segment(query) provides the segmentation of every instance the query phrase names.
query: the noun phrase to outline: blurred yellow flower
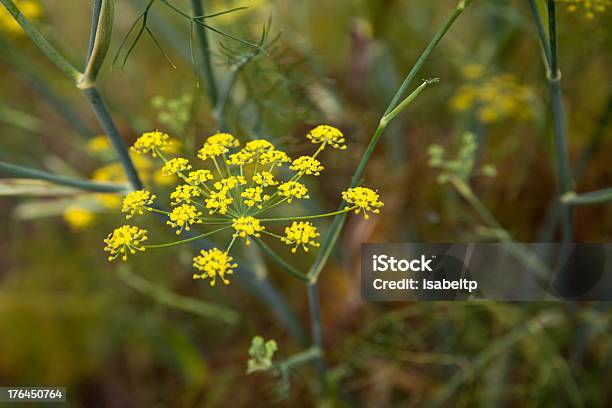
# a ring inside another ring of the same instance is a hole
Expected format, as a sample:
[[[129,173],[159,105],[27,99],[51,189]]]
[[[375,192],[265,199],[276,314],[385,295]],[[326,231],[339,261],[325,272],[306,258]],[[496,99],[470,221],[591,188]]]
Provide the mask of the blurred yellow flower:
[[[15,20],[5,7],[0,7],[0,30],[12,35],[20,36],[25,34],[20,25]],[[40,18],[43,14],[43,10],[39,2],[34,0],[13,0],[16,5],[24,16],[29,20],[35,20]]]
[[[73,228],[76,230],[82,229],[92,224],[95,218],[94,214],[90,211],[84,208],[77,205],[71,205],[64,210],[63,216],[64,220]]]

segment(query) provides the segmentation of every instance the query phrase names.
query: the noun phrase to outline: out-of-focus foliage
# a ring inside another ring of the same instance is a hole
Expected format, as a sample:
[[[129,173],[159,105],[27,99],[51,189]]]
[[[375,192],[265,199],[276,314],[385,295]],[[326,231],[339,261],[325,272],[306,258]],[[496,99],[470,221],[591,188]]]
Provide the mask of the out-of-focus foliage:
[[[612,317],[607,304],[508,304],[474,303],[363,304],[360,297],[358,260],[361,242],[394,241],[470,242],[482,239],[477,218],[450,187],[435,182],[440,172],[430,167],[428,149],[433,143],[443,148],[452,163],[466,133],[473,135],[470,168],[485,171],[485,164],[495,165],[497,177],[472,177],[470,186],[496,218],[517,240],[534,241],[556,238],[546,220],[555,192],[554,154],[545,75],[528,2],[513,0],[474,1],[424,66],[421,76],[440,78],[385,135],[366,171],[365,182],[374,181],[385,204],[383,214],[367,222],[355,216],[347,225],[336,254],[321,276],[320,292],[329,382],[323,402],[349,406],[422,405],[426,400],[454,406],[607,406],[611,405]],[[233,308],[242,318],[234,325],[169,305],[134,289],[106,260],[102,241],[119,220],[120,195],[85,194],[0,199],[0,384],[65,385],[73,406],[239,406],[265,405],[278,396],[278,382],[262,372],[245,375],[245,354],[255,333],[276,340],[285,357],[304,349],[245,285],[232,285],[219,291],[191,280],[192,248],[182,247],[135,259],[130,272],[184,297]],[[334,207],[391,96],[452,7],[449,1],[225,0],[211,3],[208,14],[243,6],[251,7],[207,20],[211,25],[255,44],[270,16],[272,46],[241,68],[225,116],[227,129],[245,139],[269,138],[295,158],[309,149],[302,136],[314,124],[330,123],[344,131],[348,148],[341,161],[322,154],[329,177],[316,186],[308,211]],[[98,135],[102,132],[82,98],[12,23],[0,5],[0,159],[85,179],[124,182],[113,152]],[[206,95],[206,82],[196,77],[189,46],[189,22],[156,3],[149,18],[150,28],[176,67],[170,65],[150,38],[142,37],[125,65],[105,63],[99,76],[99,86],[128,145],[144,131],[156,128],[173,132],[190,161],[206,136],[221,130]],[[568,120],[569,150],[580,192],[609,187],[612,173],[608,160],[611,144],[612,86],[608,78],[612,67],[612,13],[607,2],[558,2],[560,62]],[[41,0],[29,17],[72,62],[83,66],[90,20],[90,2]],[[576,208],[576,241],[606,242],[612,240],[612,216],[608,205]],[[300,318],[308,315],[303,288],[257,254],[244,250],[259,276],[268,275]],[[210,32],[214,69],[222,83],[252,47]],[[305,363],[290,373],[291,389],[282,404],[312,407],[319,386],[314,366]],[[111,55],[147,2],[139,0],[118,1]],[[153,167],[136,159],[147,186],[170,193]],[[167,233],[160,222],[142,226],[159,235]],[[315,249],[296,262],[305,267],[312,262]],[[175,0],[182,9],[189,10],[189,0]]]

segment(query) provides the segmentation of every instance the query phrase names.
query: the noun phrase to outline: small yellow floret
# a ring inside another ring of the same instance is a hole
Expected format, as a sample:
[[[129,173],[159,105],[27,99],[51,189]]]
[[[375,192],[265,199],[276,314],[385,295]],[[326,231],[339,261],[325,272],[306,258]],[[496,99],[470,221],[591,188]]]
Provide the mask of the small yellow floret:
[[[110,253],[108,260],[111,261],[115,259],[120,255],[123,261],[127,261],[128,252],[134,254],[138,251],[144,251],[145,247],[141,244],[148,239],[147,231],[136,226],[124,225],[112,231],[104,241],[106,244],[105,251]]]
[[[301,174],[312,175],[318,176],[324,168],[318,160],[310,156],[301,156],[293,161],[292,166],[291,164],[290,169],[296,171]]]
[[[196,170],[189,173],[185,180],[188,183],[192,185],[200,185],[205,183],[210,180],[215,179],[211,171],[204,169],[199,169],[201,170]]]
[[[77,205],[71,205],[64,211],[63,216],[65,220],[70,226],[76,230],[82,229],[90,225],[93,221],[95,217],[92,212],[84,208]]]
[[[132,217],[137,213],[141,216],[145,210],[150,210],[149,206],[152,205],[154,200],[156,196],[145,190],[138,190],[128,193],[124,198],[122,203],[122,207],[121,211],[126,214],[126,219],[130,219]]]
[[[167,150],[171,145],[170,136],[165,133],[157,131],[143,133],[140,137],[139,137],[131,148],[131,150],[138,153],[144,154],[151,152],[153,157],[157,157],[158,153]]]
[[[232,226],[236,232],[234,234],[235,237],[241,237],[246,239],[246,244],[250,246],[249,236],[260,237],[259,232],[265,230],[265,226],[261,225],[259,220],[251,216],[247,216],[245,217],[241,217],[233,220]]]
[[[177,205],[183,203],[189,203],[191,200],[191,198],[200,196],[200,192],[197,187],[189,185],[180,185],[175,188],[175,190],[171,193],[170,198],[172,201],[171,205]]]
[[[322,143],[342,150],[346,150],[345,139],[343,133],[338,129],[334,127],[327,125],[319,125],[313,129],[307,134],[307,138],[313,143],[317,144]]]
[[[190,225],[197,224],[201,224],[202,220],[198,218],[201,217],[202,213],[198,211],[195,206],[187,204],[182,204],[182,205],[175,207],[169,215],[169,221],[167,221],[167,224],[174,228],[178,228],[175,234],[179,235],[183,230],[188,231],[190,230]]]
[[[263,194],[263,189],[257,185],[256,187],[252,187],[246,188],[244,192],[241,193],[241,197],[245,198],[244,202],[248,207],[252,207],[256,205],[258,208],[262,208],[261,203],[269,199],[269,195]]]
[[[320,235],[316,227],[309,222],[293,222],[291,226],[285,228],[285,232],[286,236],[281,238],[281,241],[289,245],[295,246],[291,249],[292,253],[296,253],[298,246],[301,246],[305,252],[309,251],[308,245],[319,248],[320,244],[314,240]]]
[[[228,190],[223,189],[219,191],[212,191],[209,196],[205,201],[206,208],[210,210],[208,214],[213,214],[217,212],[222,215],[226,214],[228,210],[228,206],[233,203],[233,198],[228,194]]]
[[[342,192],[342,199],[353,206],[346,206],[345,209],[356,206],[355,213],[357,214],[363,211],[365,220],[369,218],[369,214],[366,212],[371,212],[377,214],[380,212],[379,208],[384,206],[384,203],[379,200],[379,195],[373,190],[363,187],[354,187]]]
[[[289,181],[282,184],[278,187],[278,191],[281,196],[289,197],[288,198],[287,202],[291,203],[294,197],[299,199],[303,198],[306,199],[310,198],[308,194],[308,190],[306,186],[298,182],[294,181]]]
[[[205,143],[212,144],[220,145],[229,148],[237,148],[240,144],[239,140],[232,135],[228,133],[218,133],[209,137],[208,137]]]
[[[263,187],[278,185],[278,182],[274,180],[274,175],[270,172],[266,171],[262,171],[257,173],[253,175],[252,180],[257,184]]]
[[[161,169],[162,173],[166,176],[171,176],[191,169],[192,167],[187,159],[179,157],[177,158],[173,158],[167,161]]]
[[[227,252],[223,252],[216,248],[213,248],[209,250],[201,250],[199,255],[193,258],[193,267],[205,273],[199,274],[194,274],[192,279],[210,279],[210,285],[215,286],[217,275],[225,285],[229,284],[231,282],[225,276],[233,273],[232,268],[236,268],[238,266],[236,263],[232,263],[233,259]]]

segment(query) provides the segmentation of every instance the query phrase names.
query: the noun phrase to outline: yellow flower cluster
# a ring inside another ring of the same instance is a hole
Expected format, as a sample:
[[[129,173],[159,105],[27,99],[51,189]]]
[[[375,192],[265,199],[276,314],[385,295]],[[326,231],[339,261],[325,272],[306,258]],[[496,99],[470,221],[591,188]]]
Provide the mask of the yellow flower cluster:
[[[136,226],[124,225],[112,231],[104,241],[106,244],[105,251],[110,253],[108,259],[110,261],[114,260],[120,255],[125,262],[127,259],[128,253],[134,254],[138,251],[144,251],[145,247],[141,244],[148,239],[147,231]]]
[[[356,214],[363,212],[364,218],[369,219],[368,211],[377,214],[380,212],[379,208],[384,206],[383,202],[380,201],[378,193],[371,189],[363,187],[354,187],[342,192],[342,199],[353,206],[346,206],[345,209],[349,209],[352,207],[356,207],[354,209]]]
[[[233,273],[233,268],[237,268],[237,264],[232,263],[233,259],[227,252],[223,252],[216,248],[209,250],[201,250],[199,255],[193,258],[193,267],[205,273],[201,274],[194,274],[193,279],[210,279],[210,285],[214,286],[216,282],[216,277],[218,276],[226,286],[230,281],[225,276]]]
[[[140,136],[134,144],[131,149],[135,152],[139,153],[144,154],[151,152],[152,156],[156,157],[162,152],[167,150],[171,145],[170,136],[165,133],[157,131],[147,132]]]
[[[300,247],[307,253],[309,249],[319,247],[317,240],[320,234],[314,224],[301,220],[322,218],[351,211],[364,214],[367,219],[370,213],[378,213],[383,204],[375,191],[364,187],[353,188],[341,193],[346,205],[344,210],[323,214],[269,218],[263,214],[299,199],[309,199],[309,190],[303,181],[307,176],[319,176],[324,169],[317,157],[328,146],[339,149],[346,149],[344,136],[340,130],[326,125],[321,125],[312,130],[307,137],[314,143],[319,144],[318,149],[311,155],[305,155],[293,160],[269,141],[261,139],[249,141],[242,148],[237,138],[227,133],[218,133],[207,138],[198,152],[198,157],[203,160],[204,168],[194,170],[188,160],[180,157],[167,157],[161,152],[165,149],[163,133],[159,132],[146,133],[135,142],[133,150],[158,156],[164,163],[162,169],[164,173],[174,175],[182,181],[169,195],[170,211],[150,207],[155,197],[145,190],[131,193],[124,199],[123,211],[130,216],[143,213],[147,210],[165,214],[168,218],[167,224],[176,229],[176,235],[200,225],[204,228],[211,227],[211,231],[204,233],[194,232],[186,239],[148,247],[155,248],[175,245],[213,234],[224,235],[226,230],[231,230],[231,239],[225,251],[215,248],[202,252],[193,259],[193,266],[204,273],[194,275],[194,279],[208,279],[212,286],[219,277],[225,284],[229,283],[228,276],[237,265],[229,254],[232,246],[242,238],[248,246],[254,238],[257,243],[264,235],[277,238],[283,243],[291,247],[291,253],[296,253]],[[275,223],[289,221],[290,225],[284,227],[284,236],[273,232]],[[279,171],[279,167],[285,166],[285,171]]]
[[[529,88],[520,84],[517,78],[511,74],[502,74],[486,76],[484,67],[477,64],[469,64],[464,69],[463,75],[469,82],[461,86],[450,101],[451,108],[458,113],[473,110],[478,119],[484,123],[491,123],[512,118],[522,121],[531,119],[534,113],[533,106],[535,96]]]
[[[150,210],[150,206],[152,205],[154,200],[156,196],[145,190],[138,190],[130,193],[124,197],[121,211],[126,214],[127,212],[126,219],[130,219],[132,217],[136,214],[142,215],[146,210]]]
[[[233,220],[232,225],[235,231],[234,237],[240,237],[245,238],[246,244],[249,245],[250,241],[248,237],[251,236],[258,238],[260,237],[259,232],[264,231],[265,227],[261,224],[259,220],[251,216],[247,216],[245,217],[240,217]]]
[[[320,235],[316,227],[309,222],[296,222],[294,221],[291,226],[285,228],[285,232],[286,236],[281,238],[281,241],[289,245],[295,245],[291,250],[292,253],[296,253],[298,246],[302,246],[303,250],[308,253],[308,245],[319,248],[320,244],[314,240]]]
[[[169,213],[167,224],[174,228],[178,228],[176,232],[176,236],[180,234],[184,231],[190,231],[190,226],[194,224],[200,224],[204,221],[201,219],[202,213],[198,211],[194,205],[182,204],[175,207],[172,212]]]
[[[573,13],[579,10],[584,14],[585,18],[591,20],[595,18],[596,13],[604,13],[608,8],[612,8],[612,0],[555,0],[559,3],[567,4],[566,11]]]
[[[166,176],[172,176],[177,174],[188,170],[192,168],[187,159],[178,157],[179,158],[173,158],[167,161],[162,168],[162,173]]]
[[[43,14],[43,10],[39,2],[35,0],[14,0],[14,2],[24,16],[29,20],[35,20],[40,18]],[[4,31],[12,35],[20,35],[25,34],[22,29],[5,7],[0,7],[0,31]]]
[[[331,126],[325,125],[319,125],[313,129],[307,134],[307,138],[313,143],[317,144],[321,143],[325,145],[329,145],[342,150],[346,149],[345,140],[343,133],[338,129]]]

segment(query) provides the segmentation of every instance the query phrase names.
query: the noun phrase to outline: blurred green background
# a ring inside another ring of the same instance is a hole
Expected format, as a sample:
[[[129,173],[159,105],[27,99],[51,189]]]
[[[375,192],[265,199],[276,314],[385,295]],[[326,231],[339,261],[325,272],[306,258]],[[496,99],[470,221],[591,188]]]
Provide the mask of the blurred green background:
[[[505,228],[521,241],[552,241],[558,238],[557,224],[548,216],[555,191],[554,149],[545,76],[531,14],[526,1],[474,0],[427,62],[419,78],[440,77],[440,83],[426,91],[389,129],[368,167],[365,180],[380,190],[384,212],[368,221],[352,217],[320,282],[324,339],[332,389],[319,394],[314,368],[306,365],[292,371],[288,386],[269,374],[245,374],[248,347],[254,334],[277,340],[281,359],[303,348],[248,286],[239,283],[213,288],[191,279],[193,248],[183,247],[132,258],[122,269],[106,261],[102,240],[121,220],[115,198],[90,195],[0,198],[0,385],[55,385],[68,387],[69,406],[143,407],[148,406],[418,406],[427,402],[448,406],[612,406],[612,316],[607,304],[571,303],[522,304],[485,302],[462,303],[364,304],[360,297],[358,256],[361,242],[472,242],[480,240],[478,219],[457,194],[436,182],[437,172],[428,166],[427,147],[434,142],[453,150],[464,130],[476,133],[480,144],[479,160],[496,165],[496,178],[475,177],[472,187]],[[228,1],[206,2],[210,13],[244,5],[250,8],[207,20],[214,27],[256,43],[264,24],[271,22],[270,38],[281,35],[267,51],[242,68],[226,116],[228,130],[244,139],[266,136],[293,154],[306,148],[305,132],[317,123],[328,123],[344,130],[350,148],[341,156],[323,155],[327,176],[313,192],[312,207],[334,209],[384,109],[403,78],[455,4],[446,0]],[[0,160],[69,175],[116,181],[115,157],[96,136],[102,132],[81,95],[22,33],[6,29],[0,32]],[[142,132],[157,128],[170,132],[188,153],[219,128],[191,62],[188,22],[156,3],[149,16],[150,27],[175,68],[148,37],[142,38],[123,67],[125,47],[114,65],[109,57],[98,83],[128,145]],[[568,119],[570,158],[579,174],[576,191],[588,191],[610,186],[612,87],[609,79],[612,66],[612,9],[587,16],[581,8],[573,12],[559,4],[560,60]],[[42,1],[34,23],[74,64],[84,65],[91,2]],[[612,238],[612,213],[606,204],[576,209],[576,241],[609,242]],[[267,274],[305,327],[309,319],[304,288],[271,265],[255,263],[258,273]],[[250,47],[211,32],[215,71],[222,80]],[[119,51],[119,43],[147,2],[136,0],[118,1],[111,58]],[[239,320],[228,322],[200,313],[198,307],[181,307],[186,298],[218,303],[236,312]],[[501,104],[500,90],[478,87],[499,76],[512,94]],[[148,163],[140,163],[150,185],[165,189]],[[473,92],[494,92],[475,109]],[[295,262],[305,267],[314,259],[310,254]],[[188,11],[189,1],[176,0],[176,4]]]

